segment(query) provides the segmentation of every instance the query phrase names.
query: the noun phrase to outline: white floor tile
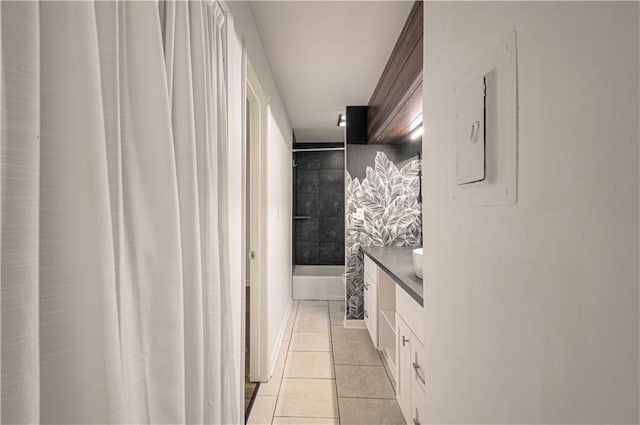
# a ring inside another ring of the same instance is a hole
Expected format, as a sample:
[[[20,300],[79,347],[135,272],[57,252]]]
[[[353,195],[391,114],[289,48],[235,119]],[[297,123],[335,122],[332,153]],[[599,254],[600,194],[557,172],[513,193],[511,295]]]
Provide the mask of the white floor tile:
[[[249,418],[247,422],[248,425],[260,425],[271,424],[277,399],[277,396],[263,396],[257,395],[253,404]]]
[[[283,378],[280,392],[276,406],[275,415],[280,416],[315,417],[327,417],[334,418],[338,417],[337,399],[335,385],[335,381],[328,379],[299,379]]]

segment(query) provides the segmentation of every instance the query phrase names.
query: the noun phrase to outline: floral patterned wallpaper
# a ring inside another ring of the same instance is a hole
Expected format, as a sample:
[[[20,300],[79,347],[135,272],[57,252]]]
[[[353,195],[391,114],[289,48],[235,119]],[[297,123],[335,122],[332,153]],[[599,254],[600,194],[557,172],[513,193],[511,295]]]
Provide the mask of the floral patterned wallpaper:
[[[366,177],[361,181],[357,178],[352,178],[348,171],[346,172],[345,187],[346,205],[345,230],[346,234],[345,247],[346,253],[347,319],[363,319],[363,256],[360,246],[421,246],[422,210],[419,200],[420,188],[420,174],[421,160],[411,160],[399,170],[384,152],[377,152],[374,167],[366,167]]]

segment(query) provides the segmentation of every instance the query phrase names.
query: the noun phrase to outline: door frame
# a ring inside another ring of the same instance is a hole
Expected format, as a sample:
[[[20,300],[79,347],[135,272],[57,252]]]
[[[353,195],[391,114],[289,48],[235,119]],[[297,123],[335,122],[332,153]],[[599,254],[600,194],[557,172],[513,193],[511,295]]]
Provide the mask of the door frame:
[[[243,291],[243,302],[246,311],[246,284],[250,282],[250,340],[249,365],[250,369],[249,378],[251,382],[267,382],[270,378],[268,343],[267,274],[267,183],[267,157],[268,117],[269,99],[263,89],[250,61],[246,57],[244,109],[248,109],[244,114],[244,127],[245,169],[243,173],[244,182],[245,222],[245,235],[243,240],[246,246],[245,253],[247,275]],[[243,346],[245,341],[246,324],[243,328]],[[243,358],[245,354],[245,348],[243,347]],[[243,320],[247,317],[243,313]]]

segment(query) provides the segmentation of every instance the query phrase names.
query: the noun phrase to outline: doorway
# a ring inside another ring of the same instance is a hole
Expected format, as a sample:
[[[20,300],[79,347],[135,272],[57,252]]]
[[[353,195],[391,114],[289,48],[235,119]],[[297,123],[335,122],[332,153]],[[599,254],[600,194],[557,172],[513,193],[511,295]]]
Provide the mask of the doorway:
[[[245,89],[246,96],[245,103],[245,170],[244,174],[245,184],[245,270],[246,276],[244,302],[244,334],[243,343],[245,347],[243,351],[245,371],[244,375],[245,415],[248,415],[260,383],[269,380],[267,330],[267,303],[266,280],[267,273],[266,254],[266,207],[267,203],[266,182],[266,156],[268,100],[249,61],[247,61]]]

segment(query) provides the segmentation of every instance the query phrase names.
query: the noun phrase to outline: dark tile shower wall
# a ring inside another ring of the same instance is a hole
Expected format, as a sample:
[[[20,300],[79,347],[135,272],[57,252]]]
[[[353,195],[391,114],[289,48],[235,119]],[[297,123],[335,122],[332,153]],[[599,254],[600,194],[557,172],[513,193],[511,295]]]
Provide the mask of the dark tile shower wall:
[[[294,264],[303,265],[344,265],[344,151],[321,151],[319,152],[294,152],[294,159],[297,164],[294,174],[294,216],[308,216],[311,218],[294,220]]]

